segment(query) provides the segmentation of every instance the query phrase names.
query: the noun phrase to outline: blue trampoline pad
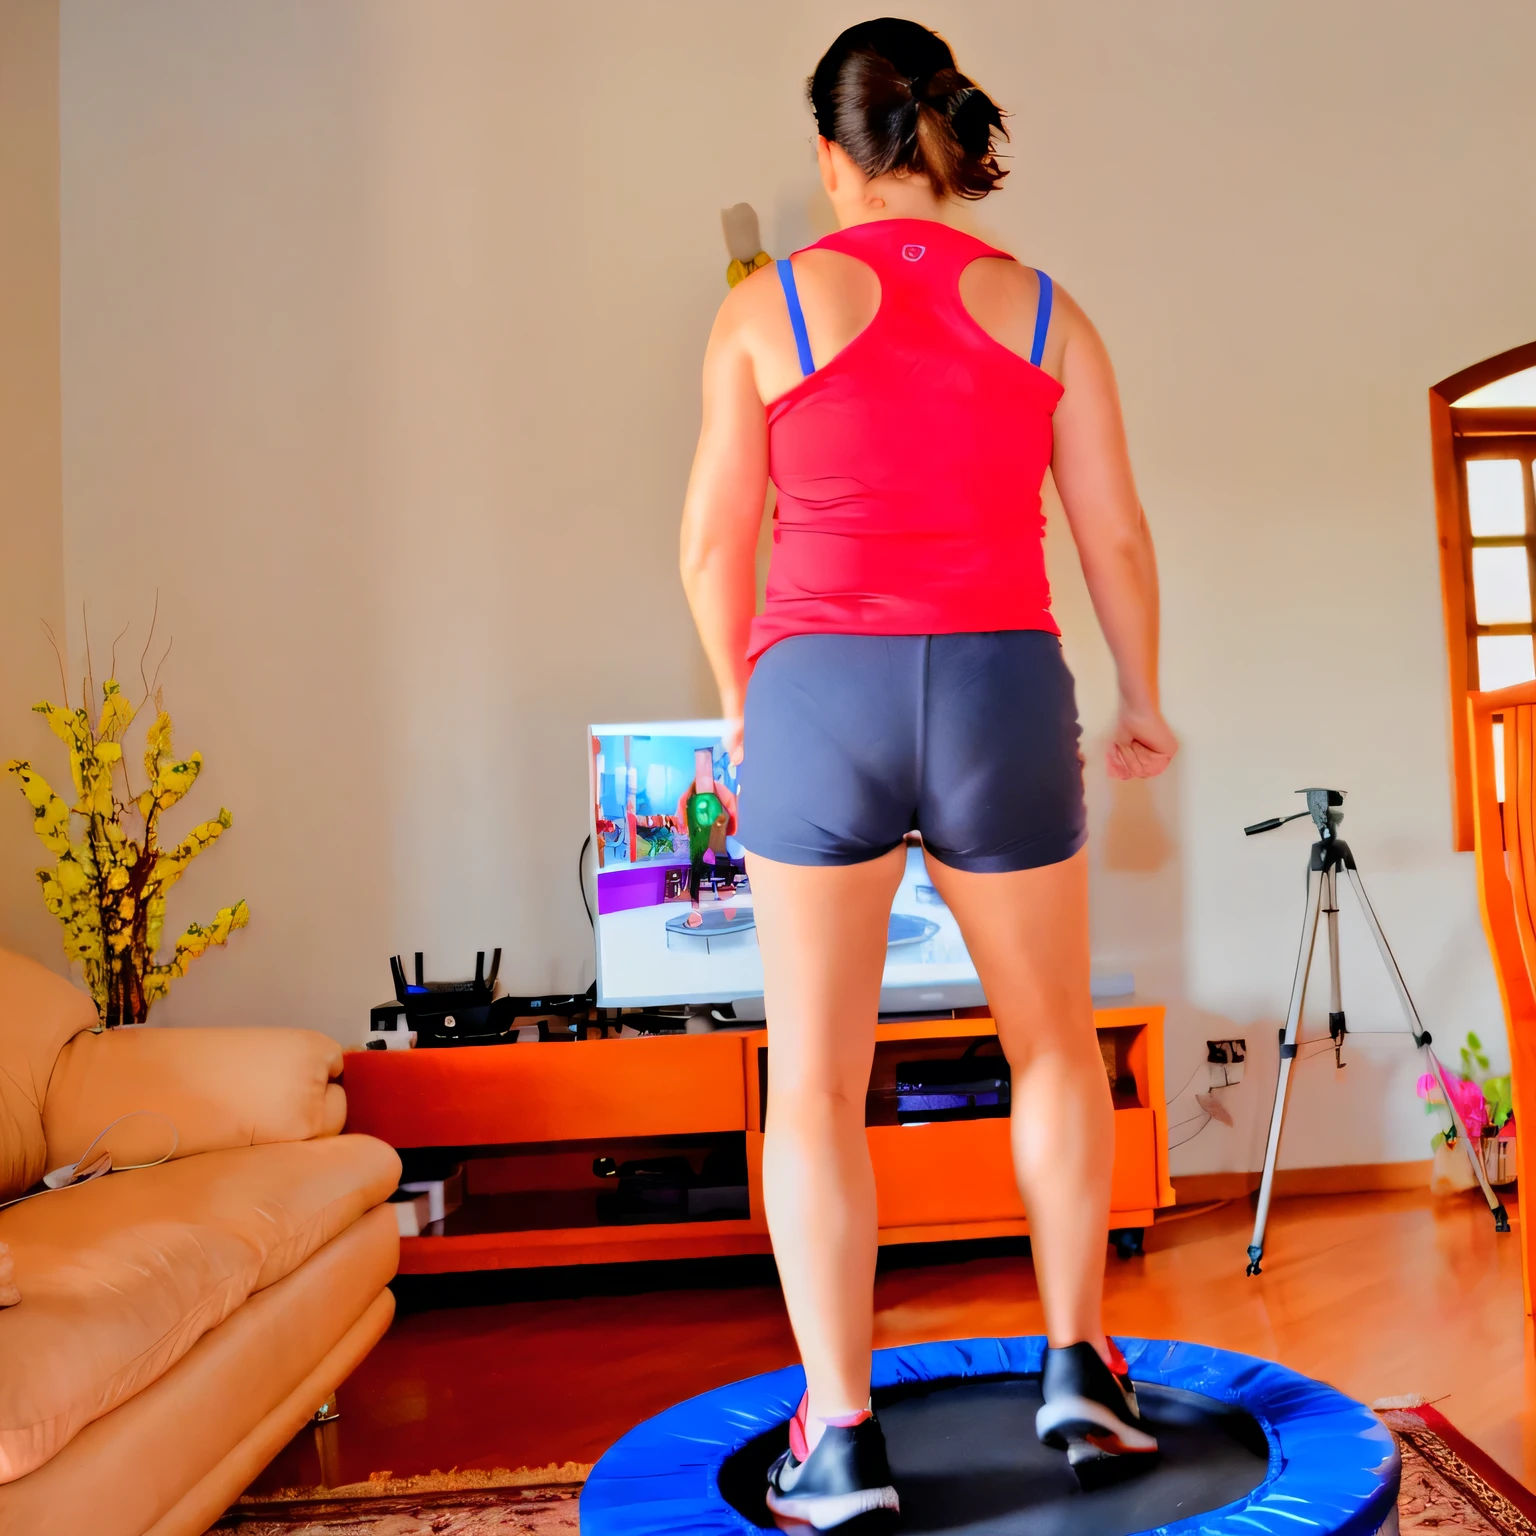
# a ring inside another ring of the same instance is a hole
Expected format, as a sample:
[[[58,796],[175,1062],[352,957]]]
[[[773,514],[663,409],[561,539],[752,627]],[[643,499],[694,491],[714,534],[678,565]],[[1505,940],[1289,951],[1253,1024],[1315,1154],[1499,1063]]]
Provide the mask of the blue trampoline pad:
[[[1145,1476],[1088,1495],[1079,1491],[1062,1455],[1038,1445],[1033,1428],[1044,1342],[1040,1337],[949,1342],[877,1352],[874,1396],[903,1503],[900,1532],[951,1532],[982,1536],[1127,1536],[1143,1531],[1199,1536],[1369,1536],[1394,1529],[1399,1470],[1395,1443],[1369,1410],[1329,1388],[1269,1362],[1189,1343],[1122,1340],[1144,1411],[1157,1429],[1163,1456]],[[583,1536],[659,1536],[660,1532],[741,1533],[773,1528],[762,1499],[765,1469],[787,1442],[787,1421],[804,1387],[797,1368],[748,1379],[680,1404],[623,1437],[597,1464],[580,1501]]]

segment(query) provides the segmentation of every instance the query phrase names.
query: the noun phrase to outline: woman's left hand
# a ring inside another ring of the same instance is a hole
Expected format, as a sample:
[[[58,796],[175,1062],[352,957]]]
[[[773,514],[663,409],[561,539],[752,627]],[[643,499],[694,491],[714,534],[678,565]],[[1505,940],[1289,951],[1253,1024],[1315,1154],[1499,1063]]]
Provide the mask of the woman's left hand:
[[[1122,781],[1159,776],[1167,767],[1178,750],[1178,740],[1157,709],[1134,709],[1122,706],[1114,733],[1106,751],[1106,764],[1110,778]]]

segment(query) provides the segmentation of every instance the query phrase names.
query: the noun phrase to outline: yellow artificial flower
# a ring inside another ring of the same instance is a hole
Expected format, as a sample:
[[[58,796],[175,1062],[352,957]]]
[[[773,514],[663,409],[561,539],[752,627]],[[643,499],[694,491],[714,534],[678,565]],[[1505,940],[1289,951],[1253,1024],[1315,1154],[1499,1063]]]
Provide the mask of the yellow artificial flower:
[[[60,858],[56,867],[55,874],[59,886],[66,896],[74,897],[88,890],[91,884],[88,874],[72,856],[67,855]],[[126,871],[114,870],[108,880],[108,889],[122,889],[127,883]],[[121,874],[121,881],[114,885]]]
[[[54,866],[37,871],[44,907],[61,921],[66,958],[79,964],[103,1025],[141,1021],[149,1005],[163,996],[194,959],[249,922],[245,901],[220,909],[211,925],[189,924],[165,963],[155,959],[163,931],[167,892],[189,865],[233,824],[227,808],[193,828],[168,851],[158,847],[158,817],[188,793],[202,769],[200,753],[172,762],[172,717],[160,708],[146,731],[144,764],[149,786],[134,797],[123,774],[113,783],[124,757],[121,740],[137,713],[114,678],[103,684],[102,707],[95,729],[84,707],[72,710],[44,702],[34,707],[67,748],[76,800],[70,807],[24,759],[7,764],[32,811],[35,832],[54,858]],[[122,817],[131,809],[142,819],[143,837],[134,837]],[[137,884],[132,873],[147,855],[151,861],[146,877]],[[84,818],[81,840],[71,842],[73,815]]]
[[[155,799],[160,809],[168,809],[189,791],[202,766],[201,754],[194,752],[188,759],[167,765],[159,771],[155,784]]]
[[[116,679],[109,679],[103,686],[103,705],[96,732],[98,737],[116,739],[132,722],[136,712],[121,691]]]

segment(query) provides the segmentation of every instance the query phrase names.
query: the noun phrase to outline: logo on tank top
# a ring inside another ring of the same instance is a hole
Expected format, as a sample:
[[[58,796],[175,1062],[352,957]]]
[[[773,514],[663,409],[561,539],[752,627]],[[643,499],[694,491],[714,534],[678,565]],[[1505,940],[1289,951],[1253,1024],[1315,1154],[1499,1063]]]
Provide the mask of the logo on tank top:
[[[902,250],[902,257],[911,262],[916,262],[924,256],[926,247],[919,244],[906,244]]]

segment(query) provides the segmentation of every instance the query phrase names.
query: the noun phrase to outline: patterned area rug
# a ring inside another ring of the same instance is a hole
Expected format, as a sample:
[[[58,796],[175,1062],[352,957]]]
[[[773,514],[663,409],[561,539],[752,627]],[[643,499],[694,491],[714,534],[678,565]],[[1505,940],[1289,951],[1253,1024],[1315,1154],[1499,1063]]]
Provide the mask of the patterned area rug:
[[[1404,1465],[1398,1507],[1399,1522],[1402,1533],[1435,1533],[1439,1536],[1536,1536],[1536,1497],[1457,1431],[1436,1409],[1417,1398],[1381,1399],[1372,1406],[1398,1439]]]
[[[494,1536],[577,1536],[580,1486],[591,1469],[587,1464],[569,1463],[533,1469],[434,1473],[399,1479],[386,1472],[373,1474],[367,1483],[324,1489],[290,1489],[238,1502],[213,1528],[209,1535],[264,1536]]]
[[[378,1473],[367,1483],[332,1489],[289,1490],[238,1504],[210,1532],[243,1536],[577,1536],[579,1487],[591,1467],[570,1463],[560,1467],[490,1472],[438,1473],[402,1480]],[[1372,1405],[1399,1441],[1404,1469],[1398,1511],[1401,1533],[1411,1536],[1536,1536],[1536,1498],[1419,1398],[1393,1398]]]

